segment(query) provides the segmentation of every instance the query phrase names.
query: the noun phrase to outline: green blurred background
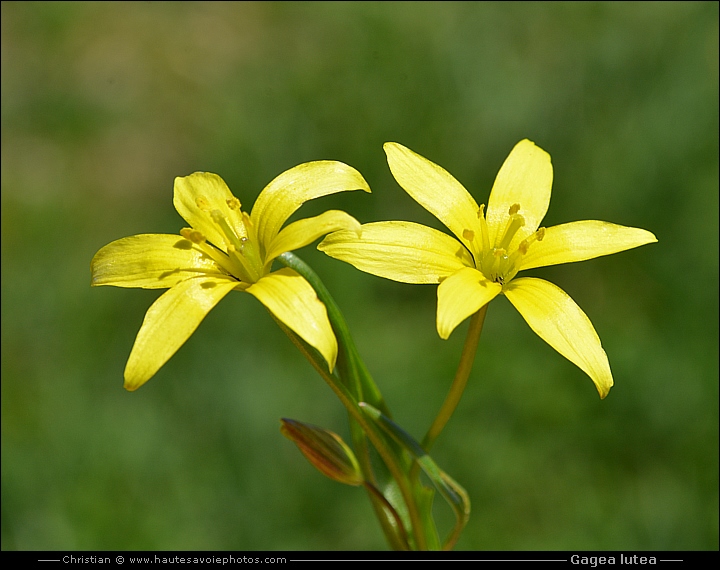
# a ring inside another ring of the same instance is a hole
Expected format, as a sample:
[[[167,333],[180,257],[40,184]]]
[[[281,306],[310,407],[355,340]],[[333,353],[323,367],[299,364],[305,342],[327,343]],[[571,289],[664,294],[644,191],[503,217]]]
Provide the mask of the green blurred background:
[[[361,171],[374,191],[322,198],[301,208],[302,217],[332,208],[346,209],[363,222],[402,218],[441,227],[392,180],[382,149],[384,141],[398,141],[448,169],[483,203],[512,145],[527,136],[551,154],[556,172],[546,225],[596,218],[652,230],[660,242],[611,257],[529,272],[555,282],[570,294],[592,319],[610,359],[616,385],[603,402],[586,376],[536,337],[504,298],[491,304],[470,385],[456,414],[435,447],[434,458],[469,491],[474,512],[458,549],[718,549],[718,3],[2,3],[2,549],[382,549],[386,546],[363,491],[325,480],[278,431],[281,416],[311,422],[347,435],[346,415],[333,395],[251,295],[230,294],[154,379],[134,394],[122,390],[122,371],[142,319],[158,291],[90,287],[89,263],[95,252],[110,241],[138,233],[175,233],[185,224],[172,207],[172,179],[200,169],[218,173],[247,207],[273,177],[295,164],[318,159],[342,160]],[[467,323],[444,342],[435,333],[435,287],[387,282],[325,257],[312,246],[299,252],[318,271],[344,311],[360,349],[400,423],[420,439],[441,403],[457,363]],[[450,510],[436,505],[439,523],[450,524]]]

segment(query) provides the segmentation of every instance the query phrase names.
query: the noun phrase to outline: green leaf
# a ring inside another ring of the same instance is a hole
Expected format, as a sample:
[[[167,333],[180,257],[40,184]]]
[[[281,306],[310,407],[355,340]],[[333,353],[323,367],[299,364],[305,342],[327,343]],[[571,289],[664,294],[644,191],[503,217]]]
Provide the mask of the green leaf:
[[[466,490],[442,470],[413,437],[379,410],[364,401],[358,404],[368,416],[388,434],[407,450],[411,454],[452,509],[456,517],[456,523],[450,534],[446,539],[443,545],[444,550],[451,550],[470,517],[470,502]]]

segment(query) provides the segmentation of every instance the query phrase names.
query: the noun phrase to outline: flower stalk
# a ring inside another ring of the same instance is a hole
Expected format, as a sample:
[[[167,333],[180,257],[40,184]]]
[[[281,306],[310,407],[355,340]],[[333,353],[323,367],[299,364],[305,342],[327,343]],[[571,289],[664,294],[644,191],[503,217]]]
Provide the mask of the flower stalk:
[[[477,312],[471,318],[465,342],[458,367],[449,391],[436,417],[421,443],[422,448],[428,453],[456,409],[464,392],[472,369],[488,306],[487,303]]]

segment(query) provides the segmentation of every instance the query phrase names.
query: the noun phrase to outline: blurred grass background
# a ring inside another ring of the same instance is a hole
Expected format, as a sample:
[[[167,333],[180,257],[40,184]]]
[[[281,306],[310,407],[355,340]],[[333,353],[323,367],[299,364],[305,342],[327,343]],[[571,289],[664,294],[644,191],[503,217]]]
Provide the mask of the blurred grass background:
[[[434,458],[470,492],[474,514],[457,547],[461,549],[718,549],[718,3],[68,3],[2,2],[2,547],[6,549],[381,549],[386,547],[363,491],[326,481],[279,432],[279,417],[296,418],[347,434],[346,416],[335,398],[251,295],[230,294],[156,377],[135,394],[122,390],[122,370],[144,314],[159,292],[90,287],[89,263],[96,250],[113,240],[138,233],[175,233],[185,224],[172,208],[172,179],[200,169],[218,173],[248,208],[265,184],[292,165],[316,159],[340,159],[361,171],[374,191],[323,198],[300,209],[302,217],[332,208],[344,208],[363,222],[403,218],[441,227],[392,181],[381,145],[397,140],[447,169],[484,203],[498,169],[516,141],[528,137],[551,154],[556,172],[546,225],[595,218],[653,230],[660,243],[605,258],[530,272],[561,285],[591,317],[610,359],[616,385],[603,402],[588,378],[537,338],[505,299],[492,303],[470,384],[456,415],[435,447]],[[299,253],[318,271],[342,307],[362,353],[400,423],[420,439],[448,389],[467,324],[443,342],[435,334],[435,287],[404,285],[365,275],[308,247]],[[439,521],[450,523],[450,511],[437,504]]]

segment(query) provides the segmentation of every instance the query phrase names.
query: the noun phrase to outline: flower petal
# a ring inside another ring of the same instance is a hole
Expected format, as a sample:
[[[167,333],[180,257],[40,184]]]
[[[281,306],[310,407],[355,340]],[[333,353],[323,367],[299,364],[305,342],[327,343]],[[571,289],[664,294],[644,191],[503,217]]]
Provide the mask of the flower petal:
[[[359,232],[361,226],[357,220],[345,212],[337,210],[330,210],[316,217],[299,220],[290,224],[281,230],[268,246],[265,261],[266,265],[283,253],[304,247],[324,235],[338,230],[350,230],[353,234]]]
[[[353,231],[340,231],[329,235],[318,245],[318,249],[330,256],[351,264],[360,270],[371,274],[401,282],[421,284],[436,283],[466,266],[472,266],[473,262],[469,253],[457,240],[446,234],[432,228],[411,222],[391,221],[362,224],[360,237]]]
[[[287,219],[305,202],[311,199],[343,191],[360,190],[370,192],[370,188],[359,172],[344,163],[335,161],[317,161],[301,164],[282,173],[267,185],[257,198],[251,213],[251,219],[256,229],[261,246],[266,247],[272,242]]]
[[[504,293],[533,330],[537,334],[559,353],[582,369],[594,382],[601,398],[605,398],[613,384],[612,377],[607,356],[589,318],[565,292],[553,284],[543,280],[534,278],[520,278],[512,281],[505,287]]]
[[[206,172],[197,172],[185,177],[176,177],[174,185],[174,205],[179,214],[188,222],[192,228],[202,233],[208,241],[226,252],[228,243],[218,224],[214,222],[211,214],[213,210],[218,210],[228,223],[238,237],[245,237],[247,232],[243,223],[240,204],[221,177],[215,174]],[[237,207],[230,206],[235,203]]]
[[[479,235],[478,206],[474,199],[461,183],[441,167],[400,144],[388,142],[384,146],[389,166],[394,177],[400,186],[417,202],[436,217],[471,251],[477,255],[472,242],[465,237],[468,230],[474,235]]]
[[[159,288],[169,288],[188,278],[211,274],[220,274],[218,267],[212,260],[192,246],[191,242],[177,235],[159,234],[142,234],[117,240],[105,246],[98,251],[91,262],[92,286],[110,285],[122,287]]]
[[[622,226],[606,222],[590,220],[568,223],[546,228],[542,241],[536,241],[531,244],[527,254],[522,257],[519,266],[520,270],[585,260],[615,253],[657,241],[656,237],[650,232],[642,229]]]
[[[503,289],[500,284],[490,281],[480,272],[473,268],[465,267],[441,282],[438,288],[437,329],[441,338],[447,339],[455,328],[465,319],[476,312],[500,293]]]
[[[126,366],[124,376],[126,389],[134,391],[146,382],[167,362],[192,334],[206,315],[220,300],[237,286],[238,282],[228,277],[194,277],[178,283],[158,298],[148,310],[136,339]]]
[[[330,372],[334,368],[338,350],[337,342],[328,318],[325,305],[318,299],[315,291],[304,278],[289,268],[284,268],[264,276],[245,290],[255,296],[272,314],[296,333],[309,344],[318,350],[328,363]]]
[[[486,216],[491,244],[497,244],[505,230],[510,207],[517,203],[521,206],[519,212],[523,217],[526,223],[515,235],[508,249],[510,251],[514,250],[520,241],[535,231],[544,217],[549,205],[553,176],[553,170],[549,154],[525,138],[515,146],[503,164],[497,176],[488,201]]]

